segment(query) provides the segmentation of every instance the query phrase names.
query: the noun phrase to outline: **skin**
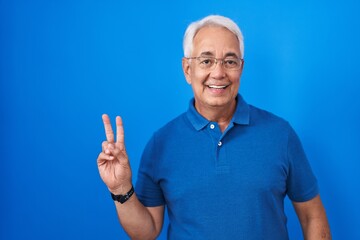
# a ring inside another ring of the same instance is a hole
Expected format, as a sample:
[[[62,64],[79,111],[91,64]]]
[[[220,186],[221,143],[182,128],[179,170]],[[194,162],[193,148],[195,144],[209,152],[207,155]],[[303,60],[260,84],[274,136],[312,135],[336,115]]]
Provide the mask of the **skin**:
[[[302,229],[305,240],[328,240],[332,239],[330,229],[324,207],[321,200],[319,195],[314,198],[308,201],[304,202],[292,202],[293,205],[299,219]]]
[[[225,70],[219,62],[215,69],[211,71],[201,69],[196,66],[196,61],[183,58],[182,62],[183,70],[186,80],[191,86],[194,93],[195,103],[195,107],[200,114],[211,121],[218,122],[221,130],[224,131],[228,125],[236,108],[236,99],[240,84],[240,79],[242,72],[242,68],[239,70]],[[192,57],[204,56],[213,57],[222,59],[227,56],[233,56],[240,57],[239,43],[237,37],[227,29],[219,27],[204,27],[198,31],[193,41],[193,48]],[[208,87],[213,85],[218,86],[226,86],[226,89],[216,89]]]
[[[107,186],[110,192],[116,195],[125,194],[131,189],[132,183],[131,177],[132,175],[129,161],[124,142],[124,130],[121,117],[117,116],[116,119],[116,140],[114,137],[114,133],[108,115],[104,114],[102,117],[105,129],[106,139],[102,144],[102,151],[99,155],[97,160],[98,168],[101,178]],[[115,201],[115,204],[119,220],[124,229],[133,240],[139,239],[140,240],[155,239],[159,234],[163,225],[164,211],[164,206],[154,207],[144,207],[137,198],[136,193],[134,193],[129,200],[122,204]]]
[[[194,61],[183,58],[182,63],[184,73],[186,80],[191,86],[194,93],[195,103],[195,107],[200,114],[209,120],[218,123],[222,132],[226,129],[234,113],[236,106],[236,97],[239,89],[241,76],[243,67],[235,71],[226,71],[219,62],[212,71],[199,69]],[[108,116],[105,113],[102,117],[105,129],[106,139],[102,144],[102,151],[99,155],[97,161],[99,172],[102,179],[107,186],[110,192],[114,194],[125,194],[131,189],[132,183],[132,174],[128,156],[126,152],[124,141],[124,130],[122,120],[118,115],[116,118],[116,139]],[[156,239],[160,232],[163,224],[164,216],[164,206],[154,207],[144,207],[135,194],[128,201],[123,204],[115,202],[116,209],[118,214],[119,220],[124,229],[131,238],[144,240],[149,239]],[[219,27],[204,27],[198,31],[193,41],[192,57],[204,56],[208,56],[222,59],[230,54],[231,55],[240,56],[239,44],[235,35],[227,29]],[[299,218],[302,228],[305,240],[320,239],[331,239],[330,230],[323,205],[322,204],[319,195],[311,200],[304,202],[293,202],[293,205]],[[211,88],[211,86],[224,86],[224,89],[219,89]]]

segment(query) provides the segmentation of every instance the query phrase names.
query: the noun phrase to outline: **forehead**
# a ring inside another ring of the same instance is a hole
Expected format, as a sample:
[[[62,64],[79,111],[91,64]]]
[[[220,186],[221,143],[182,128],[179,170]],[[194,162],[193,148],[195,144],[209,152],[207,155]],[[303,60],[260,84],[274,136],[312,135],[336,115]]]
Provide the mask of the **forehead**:
[[[229,52],[234,53],[238,56],[240,56],[240,51],[239,42],[237,37],[234,33],[227,29],[223,27],[213,26],[207,26],[200,29],[195,36],[193,40],[193,54],[198,55],[204,52],[210,53],[213,55],[223,55],[229,53]]]

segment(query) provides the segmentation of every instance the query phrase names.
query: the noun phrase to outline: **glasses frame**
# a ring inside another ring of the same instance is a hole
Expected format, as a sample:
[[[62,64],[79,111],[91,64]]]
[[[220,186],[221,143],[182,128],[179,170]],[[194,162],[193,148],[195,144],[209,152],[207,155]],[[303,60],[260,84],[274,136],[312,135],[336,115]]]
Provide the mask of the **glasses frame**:
[[[215,61],[215,64],[209,68],[208,69],[199,67],[200,68],[203,70],[213,71],[216,67],[219,61],[223,69],[229,71],[237,71],[241,69],[243,65],[244,61],[244,59],[243,58],[233,57],[234,58],[241,61],[240,62],[239,67],[234,69],[228,68],[225,67],[224,62],[228,57],[222,58],[209,57],[203,56],[200,56],[196,57],[184,57],[189,60],[190,60],[194,59],[199,61],[201,58],[205,58],[212,59]]]

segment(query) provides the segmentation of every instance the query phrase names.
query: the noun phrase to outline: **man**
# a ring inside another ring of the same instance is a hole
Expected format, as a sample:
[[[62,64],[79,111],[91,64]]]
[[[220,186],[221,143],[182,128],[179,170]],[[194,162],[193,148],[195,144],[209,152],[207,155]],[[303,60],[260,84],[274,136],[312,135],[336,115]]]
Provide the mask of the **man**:
[[[301,224],[305,239],[331,239],[328,223],[319,195],[317,183],[306,158],[297,135],[286,121],[270,113],[247,104],[238,93],[244,63],[243,56],[244,52],[243,39],[240,29],[232,20],[221,16],[209,16],[188,26],[184,39],[184,56],[182,63],[184,74],[194,93],[188,111],[170,122],[155,133],[145,148],[139,169],[137,183],[134,191],[130,166],[124,143],[124,132],[121,118],[116,116],[116,143],[108,115],[103,114],[103,119],[107,140],[102,145],[102,151],[97,159],[100,175],[112,194],[121,225],[132,239],[155,239],[162,229],[165,204],[168,209],[169,218],[168,239],[288,239],[284,209],[284,199],[286,195],[291,199]]]

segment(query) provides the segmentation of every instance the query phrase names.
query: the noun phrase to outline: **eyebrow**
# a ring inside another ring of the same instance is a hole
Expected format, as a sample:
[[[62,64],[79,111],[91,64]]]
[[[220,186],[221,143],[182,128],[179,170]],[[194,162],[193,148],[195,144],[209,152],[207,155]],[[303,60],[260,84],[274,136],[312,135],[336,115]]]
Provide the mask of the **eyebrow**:
[[[214,56],[214,54],[212,52],[208,51],[204,52],[203,52],[199,55],[202,56]]]
[[[204,51],[206,52],[203,52],[199,55],[202,57],[214,57],[214,54],[213,53],[209,51]],[[224,58],[228,57],[232,57],[239,58],[237,54],[233,52],[229,52],[225,54]]]
[[[239,57],[238,56],[236,53],[233,52],[229,52],[225,54],[225,59],[226,57],[230,57],[241,58]]]

